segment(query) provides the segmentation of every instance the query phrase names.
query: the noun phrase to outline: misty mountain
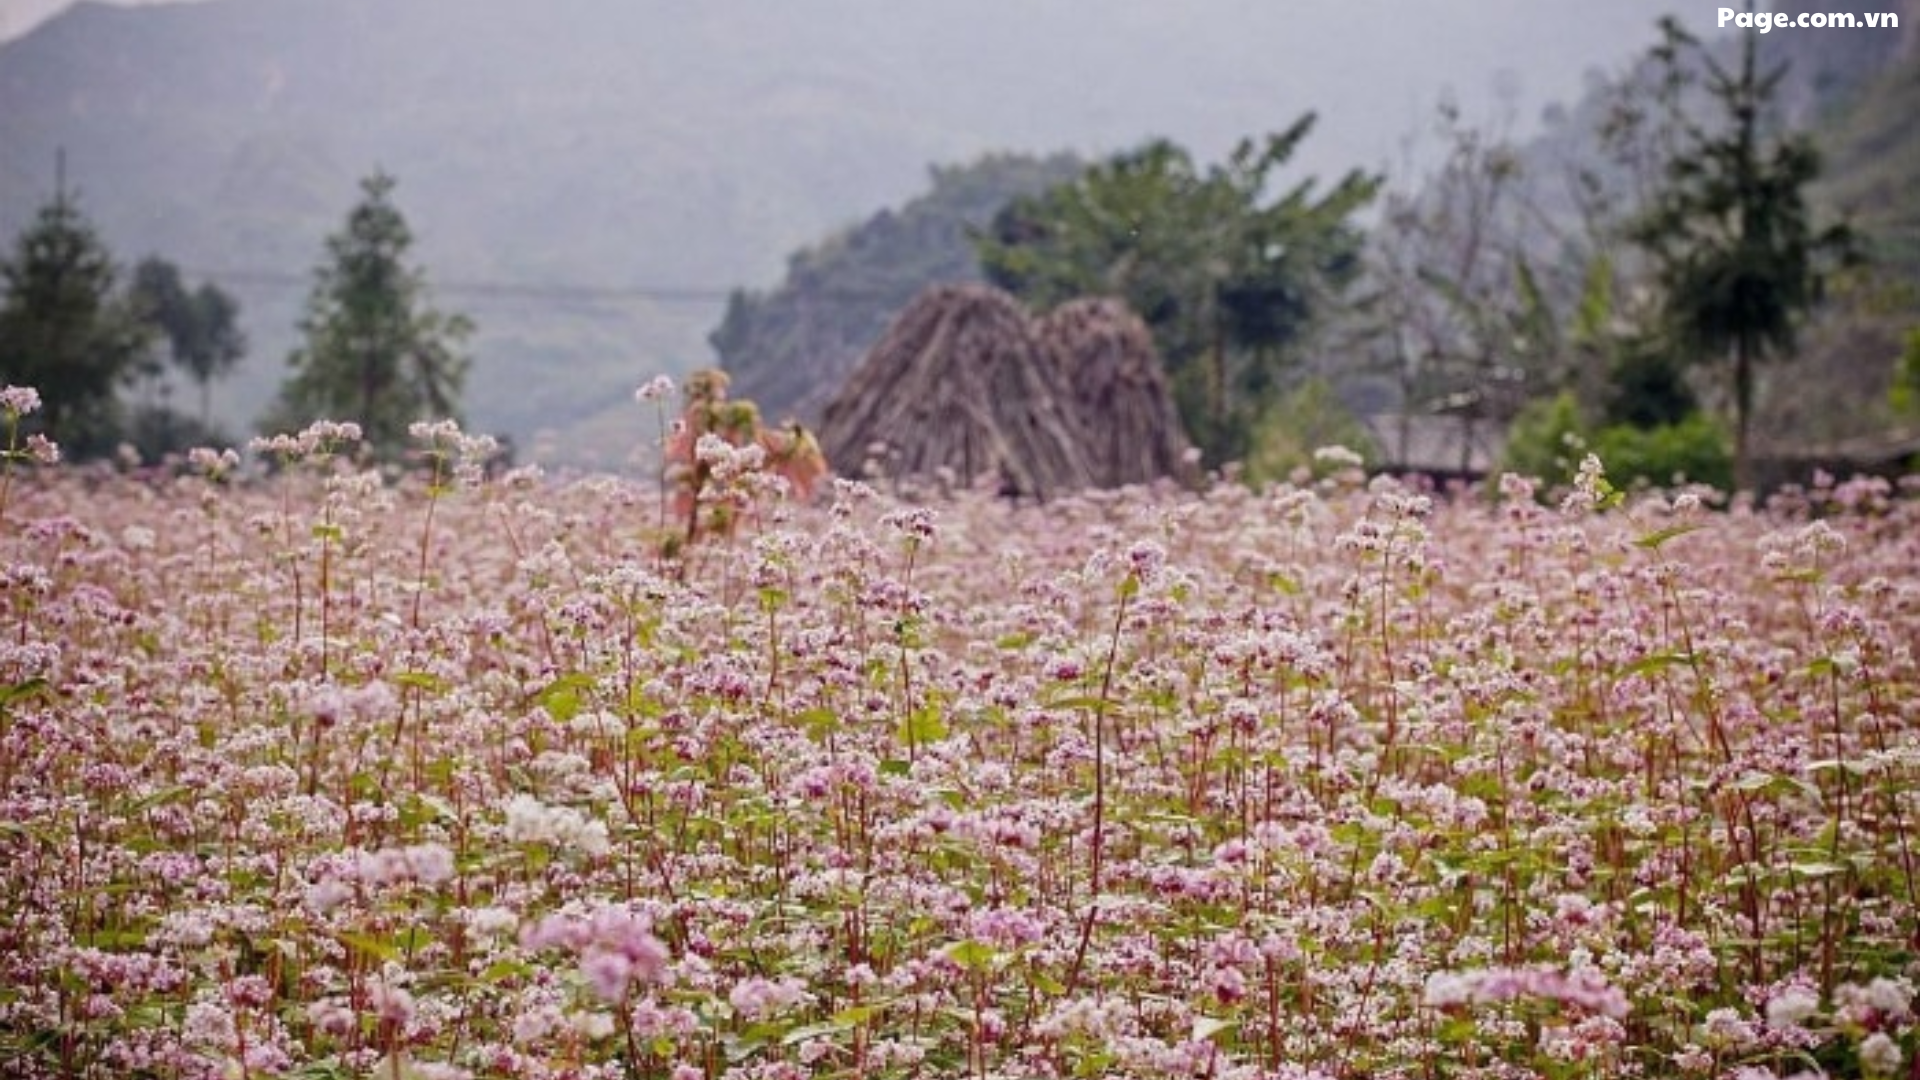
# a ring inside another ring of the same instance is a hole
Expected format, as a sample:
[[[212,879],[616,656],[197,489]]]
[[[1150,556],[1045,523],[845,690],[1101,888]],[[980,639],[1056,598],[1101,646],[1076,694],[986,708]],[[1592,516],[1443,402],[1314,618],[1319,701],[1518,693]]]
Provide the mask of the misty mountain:
[[[728,289],[772,281],[788,253],[925,189],[929,166],[961,164],[993,151],[1102,153],[1166,134],[1206,157],[1315,108],[1322,121],[1298,158],[1301,172],[1332,176],[1354,166],[1392,168],[1442,92],[1491,112],[1504,94],[1524,125],[1541,104],[1575,91],[1581,70],[1612,68],[1650,42],[1662,0],[1595,5],[1489,0],[1420,4],[1024,0],[1020,4],[817,0],[789,4],[472,0],[211,0],[126,8],[83,2],[0,49],[0,231],[10,238],[51,194],[58,148],[85,212],[124,262],[159,253],[239,298],[254,349],[241,375],[215,399],[231,428],[243,431],[278,382],[313,265],[355,198],[358,180],[379,168],[393,174],[439,306],[478,321],[469,409],[476,425],[512,434],[538,457],[611,464],[645,436],[627,392],[650,374],[704,365]]]

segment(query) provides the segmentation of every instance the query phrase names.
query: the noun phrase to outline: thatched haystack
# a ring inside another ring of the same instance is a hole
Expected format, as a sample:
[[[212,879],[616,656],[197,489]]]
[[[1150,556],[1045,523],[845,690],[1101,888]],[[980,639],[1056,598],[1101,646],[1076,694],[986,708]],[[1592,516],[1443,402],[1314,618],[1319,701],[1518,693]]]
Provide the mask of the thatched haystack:
[[[1071,396],[1060,368],[1045,356],[1021,305],[1007,293],[983,284],[942,285],[927,289],[897,316],[825,411],[819,440],[835,471],[858,476],[876,444],[887,447],[886,467],[892,475],[931,477],[950,470],[963,484],[991,475],[1010,493],[1043,497],[1091,486],[1095,474],[1079,441],[1084,427],[1070,408]]]
[[[1081,430],[1081,443],[1093,470],[1095,485],[1107,487],[1149,483],[1166,476],[1189,480],[1195,468],[1188,458],[1189,445],[1147,325],[1121,301],[1107,297],[1074,300],[1057,308],[1039,321],[1035,331],[1044,352],[1065,378]]]

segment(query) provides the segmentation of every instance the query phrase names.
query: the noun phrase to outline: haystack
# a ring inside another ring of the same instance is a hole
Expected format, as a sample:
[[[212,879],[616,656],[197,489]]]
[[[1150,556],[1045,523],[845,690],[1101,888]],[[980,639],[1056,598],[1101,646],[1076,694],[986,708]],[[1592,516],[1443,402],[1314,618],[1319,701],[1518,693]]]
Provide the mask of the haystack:
[[[819,440],[834,469],[858,476],[876,445],[886,447],[886,469],[896,476],[930,477],[949,469],[964,483],[990,474],[1010,493],[1044,497],[1091,486],[1095,474],[1079,441],[1084,427],[1070,406],[1072,394],[1061,368],[1045,355],[1020,304],[1007,293],[985,285],[967,284],[930,287],[902,311],[826,408]]]
[[[1076,299],[1057,308],[1038,322],[1035,332],[1043,350],[1062,375],[1072,397],[1072,409],[1079,423],[1081,444],[1091,466],[1096,486],[1109,487],[1148,483],[1164,477],[1190,479],[1195,466],[1188,460],[1189,445],[1147,325],[1120,300],[1108,298]]]

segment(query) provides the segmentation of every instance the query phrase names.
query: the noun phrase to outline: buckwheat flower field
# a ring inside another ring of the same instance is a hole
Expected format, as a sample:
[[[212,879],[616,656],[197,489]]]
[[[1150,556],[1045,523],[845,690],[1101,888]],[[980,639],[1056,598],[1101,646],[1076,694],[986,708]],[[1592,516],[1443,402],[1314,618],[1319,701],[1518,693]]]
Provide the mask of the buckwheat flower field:
[[[1345,473],[1270,490],[1124,491],[1018,505],[972,493],[915,503],[842,479],[803,503],[747,491],[733,527],[658,558],[673,512],[651,481],[472,474],[357,471],[327,451],[353,434],[340,424],[266,444],[272,472],[201,452],[190,469],[139,475],[8,458],[0,535],[0,1075],[24,1078],[661,1078],[1152,1077],[1177,1078],[1914,1076],[1920,921],[1920,501],[1882,480],[1823,483],[1754,505],[1693,494],[1618,498],[1590,467],[1578,491],[1546,499],[1516,478],[1446,497]]]

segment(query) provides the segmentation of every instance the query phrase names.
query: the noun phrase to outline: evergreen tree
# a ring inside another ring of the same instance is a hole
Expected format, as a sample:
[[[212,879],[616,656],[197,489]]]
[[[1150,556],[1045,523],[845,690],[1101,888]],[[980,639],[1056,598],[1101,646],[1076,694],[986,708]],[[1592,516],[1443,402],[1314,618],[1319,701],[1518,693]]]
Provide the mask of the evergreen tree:
[[[395,179],[379,172],[361,183],[363,199],[349,214],[344,229],[327,240],[328,259],[319,266],[300,328],[306,341],[288,358],[292,370],[266,426],[271,431],[292,431],[320,418],[359,423],[366,446],[380,459],[397,460],[408,444],[408,427],[419,419],[458,418],[459,402],[469,361],[461,349],[473,326],[464,316],[441,314],[430,305],[424,272],[405,262],[414,237],[391,198]]]
[[[1815,229],[1806,192],[1820,171],[1819,157],[1810,138],[1798,133],[1771,135],[1766,128],[1769,108],[1785,68],[1763,73],[1756,66],[1756,34],[1743,33],[1737,68],[1722,64],[1670,18],[1662,23],[1664,39],[1653,55],[1668,71],[1663,98],[1679,137],[1678,152],[1667,161],[1663,183],[1632,229],[1632,238],[1651,255],[1662,294],[1664,317],[1673,340],[1694,359],[1726,364],[1734,423],[1734,477],[1741,488],[1753,485],[1750,437],[1758,364],[1794,350],[1798,323],[1819,298],[1824,258],[1851,253],[1850,237],[1844,228]],[[1698,57],[1706,92],[1720,117],[1717,126],[1702,126],[1690,117],[1691,55]]]
[[[118,292],[118,271],[110,254],[61,182],[54,197],[18,237],[12,256],[0,261],[0,383],[34,387],[45,405],[34,419],[73,459],[109,454],[123,433],[123,410],[117,392],[136,369],[147,347],[150,333]]]

